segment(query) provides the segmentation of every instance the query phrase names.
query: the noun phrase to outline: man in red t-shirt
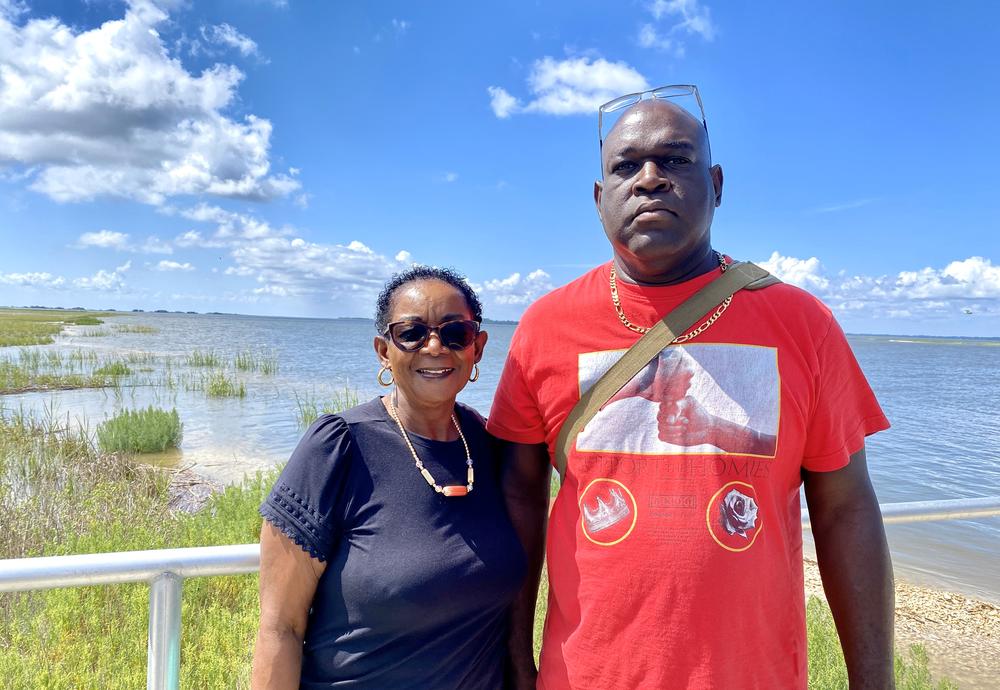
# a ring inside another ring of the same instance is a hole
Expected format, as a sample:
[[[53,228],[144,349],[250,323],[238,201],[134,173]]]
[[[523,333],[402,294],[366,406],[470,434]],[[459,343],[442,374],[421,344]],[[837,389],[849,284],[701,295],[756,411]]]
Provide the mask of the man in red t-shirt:
[[[668,346],[608,402],[576,437],[545,536],[550,459],[562,424],[582,394],[640,337],[640,333],[723,272],[730,259],[711,249],[710,230],[715,208],[722,202],[723,173],[711,161],[705,124],[673,103],[653,97],[627,109],[601,146],[603,175],[594,190],[597,209],[613,251],[613,259],[538,300],[527,310],[514,336],[488,423],[489,430],[507,442],[505,489],[508,505],[534,569],[514,611],[511,651],[517,688],[535,687],[531,624],[543,551],[547,553],[550,592],[537,685],[545,690],[639,688],[806,688],[807,674],[799,488],[804,484],[822,577],[842,642],[852,688],[892,688],[893,577],[879,510],[866,468],[864,437],[889,426],[831,312],[810,294],[784,284],[737,293],[707,317],[694,334]]]

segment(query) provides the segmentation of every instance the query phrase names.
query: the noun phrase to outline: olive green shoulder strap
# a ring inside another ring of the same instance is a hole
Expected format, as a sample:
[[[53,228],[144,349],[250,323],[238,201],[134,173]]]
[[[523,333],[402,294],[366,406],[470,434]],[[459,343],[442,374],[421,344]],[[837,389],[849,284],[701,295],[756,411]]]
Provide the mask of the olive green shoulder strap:
[[[666,315],[652,327],[591,387],[585,392],[564,421],[555,445],[556,468],[563,480],[567,467],[568,457],[577,435],[609,399],[613,396],[661,351],[679,335],[684,333],[702,317],[734,293],[742,289],[760,289],[781,282],[765,270],[750,262],[738,262],[731,265],[719,276]]]

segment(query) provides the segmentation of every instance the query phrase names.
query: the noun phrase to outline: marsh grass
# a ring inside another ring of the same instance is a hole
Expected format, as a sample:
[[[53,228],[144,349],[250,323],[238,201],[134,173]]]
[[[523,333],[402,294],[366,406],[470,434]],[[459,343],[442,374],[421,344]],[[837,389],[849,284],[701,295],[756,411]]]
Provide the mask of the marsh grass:
[[[0,360],[0,395],[45,390],[61,390],[87,388],[100,388],[109,386],[114,379],[99,375],[79,373],[53,373],[41,372],[8,360]]]
[[[341,391],[337,391],[330,400],[322,401],[314,394],[300,396],[296,392],[295,397],[297,406],[296,413],[297,422],[301,428],[305,428],[312,424],[322,414],[334,414],[345,409],[357,406],[360,401],[357,391],[346,387]]]
[[[278,361],[277,356],[272,353],[266,354],[256,353],[250,350],[245,350],[238,353],[234,359],[234,368],[241,371],[248,371],[259,372],[266,375],[275,375],[278,371]]]
[[[68,362],[81,369],[85,366],[95,366],[98,362],[98,356],[94,351],[90,350],[77,349],[77,350],[72,351],[68,357]]]
[[[98,325],[102,323],[97,317],[108,315],[102,312],[86,312],[70,310],[38,310],[0,309],[0,347],[53,344],[55,335],[59,334],[66,325]]]
[[[104,329],[90,329],[82,331],[77,335],[84,337],[106,337],[112,335],[112,331]]]
[[[193,367],[207,367],[218,368],[223,366],[223,359],[214,351],[210,350],[202,351],[195,348],[188,356],[186,360],[187,365]]]
[[[277,471],[257,475],[218,494],[197,514],[171,511],[167,473],[133,463],[126,456],[101,454],[85,437],[52,419],[39,421],[12,410],[0,424],[0,472],[16,475],[17,497],[0,480],[0,522],[12,528],[0,531],[0,558],[251,543],[258,541],[261,521],[257,510],[276,478]],[[40,688],[96,688],[122,690],[144,687],[149,588],[145,584],[72,588],[0,596],[0,686],[17,690]],[[256,575],[188,579],[183,586],[180,687],[192,688],[249,688],[250,663],[259,615]],[[35,513],[41,506],[46,517],[35,524]]]
[[[147,365],[156,363],[158,359],[157,355],[151,352],[145,351],[130,351],[125,354],[125,360],[130,364],[143,364]]]
[[[115,331],[119,333],[140,334],[154,334],[159,333],[159,329],[155,327],[145,325],[133,324],[115,324],[113,327]]]
[[[38,419],[13,411],[0,422],[0,523],[10,527],[0,531],[0,558],[77,553],[92,553],[253,542],[258,539],[260,520],[257,510],[275,475],[260,475],[214,497],[207,508],[194,516],[170,511],[169,473],[136,463],[124,455],[100,453],[83,434],[74,432],[57,419]],[[74,588],[0,596],[0,685],[5,688],[97,688],[130,689],[144,686],[149,589],[144,584]],[[250,656],[258,617],[256,576],[191,579],[184,585],[181,686],[199,688],[248,687]]]
[[[167,411],[150,406],[146,409],[126,410],[99,425],[96,431],[99,448],[106,453],[147,453],[162,452],[168,448],[178,446],[182,440],[183,427],[176,409]]]
[[[124,361],[118,360],[108,362],[93,371],[93,375],[97,376],[112,377],[118,377],[131,375],[132,371]]]
[[[246,394],[245,384],[234,377],[228,377],[224,371],[213,371],[208,376],[203,378],[203,388],[209,397],[233,397],[244,398]]]

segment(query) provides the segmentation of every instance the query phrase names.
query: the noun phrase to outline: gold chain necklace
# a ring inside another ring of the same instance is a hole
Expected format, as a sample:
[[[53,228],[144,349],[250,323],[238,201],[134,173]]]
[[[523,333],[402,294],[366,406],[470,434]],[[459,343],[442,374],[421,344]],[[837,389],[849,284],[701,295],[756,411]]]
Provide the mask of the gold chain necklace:
[[[416,468],[435,492],[440,493],[447,497],[465,496],[473,490],[474,478],[473,462],[468,445],[454,413],[451,414],[451,419],[465,448],[467,471],[467,485],[452,485],[442,486],[438,484],[419,458],[399,418],[393,403],[387,396],[388,410],[399,428],[402,436],[414,459]]]
[[[610,270],[610,287],[612,301],[619,319],[625,327],[637,333],[644,334],[648,332],[650,328],[635,325],[628,320],[622,308],[617,288],[617,277],[613,260]],[[699,335],[709,328],[725,311],[732,301],[733,295],[729,295],[709,317],[701,325],[689,332],[674,339],[670,344],[677,344],[685,342]],[[723,273],[727,268],[725,258],[719,251],[715,252]]]

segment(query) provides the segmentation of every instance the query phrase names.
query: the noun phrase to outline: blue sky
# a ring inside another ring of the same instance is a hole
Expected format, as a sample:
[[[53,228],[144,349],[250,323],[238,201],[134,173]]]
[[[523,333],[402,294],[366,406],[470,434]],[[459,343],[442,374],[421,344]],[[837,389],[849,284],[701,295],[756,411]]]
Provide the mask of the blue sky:
[[[413,262],[456,266],[480,289],[491,318],[517,318],[532,299],[611,257],[590,196],[598,164],[595,107],[605,100],[642,86],[696,82],[703,95],[715,158],[727,173],[724,200],[713,225],[714,246],[736,257],[755,261],[824,298],[850,332],[1000,336],[1000,262],[995,160],[1000,150],[1000,54],[994,48],[1000,12],[992,3],[728,3],[693,0],[523,3],[325,3],[263,0],[34,3],[0,0],[0,304],[195,310],[302,316],[370,315],[376,289],[393,272]]]

